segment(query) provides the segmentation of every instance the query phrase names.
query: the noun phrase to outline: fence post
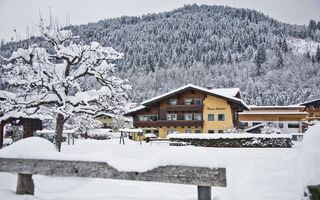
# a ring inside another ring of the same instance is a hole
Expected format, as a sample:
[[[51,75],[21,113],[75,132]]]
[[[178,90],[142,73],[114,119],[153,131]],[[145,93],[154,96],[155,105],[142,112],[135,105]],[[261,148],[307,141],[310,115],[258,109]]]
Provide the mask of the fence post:
[[[32,178],[32,174],[20,174],[19,172],[18,176],[18,180],[16,194],[29,194],[33,195],[34,193],[34,186]]]
[[[211,186],[202,186],[198,185],[197,188],[198,186],[198,200],[211,200]]]

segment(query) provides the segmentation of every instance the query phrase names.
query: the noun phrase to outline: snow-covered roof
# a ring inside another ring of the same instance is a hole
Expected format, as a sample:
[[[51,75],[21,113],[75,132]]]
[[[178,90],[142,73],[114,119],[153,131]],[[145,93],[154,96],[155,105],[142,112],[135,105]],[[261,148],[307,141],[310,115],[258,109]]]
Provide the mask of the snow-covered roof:
[[[118,131],[122,132],[133,133],[139,133],[143,132],[142,129],[121,129]]]
[[[217,94],[219,94],[224,96],[235,97],[239,92],[240,94],[240,89],[238,88],[218,88],[216,89],[212,89],[211,91]]]
[[[139,106],[130,110],[126,113],[125,112],[125,116],[127,116],[131,113],[135,113],[134,112],[147,108],[146,107],[142,105],[140,106]]]
[[[94,118],[96,118],[100,116],[107,116],[111,118],[115,118],[116,116],[116,115],[109,113],[103,112],[101,112],[99,113],[95,115],[94,114]],[[134,121],[130,118],[122,116],[122,118],[124,121],[128,121],[129,122]]]
[[[261,106],[253,105],[249,105],[250,108],[303,108],[306,106],[297,105],[293,105],[279,106]]]
[[[39,134],[55,134],[56,131],[54,130],[47,130],[43,129],[45,130],[37,130],[36,133]],[[75,133],[75,130],[71,129],[73,130],[63,130],[63,133],[66,134]]]
[[[259,127],[263,127],[265,125],[263,124],[258,124],[249,128],[245,129],[245,133],[246,132],[250,131]]]
[[[187,89],[194,89],[209,94],[227,99],[235,102],[239,103],[248,110],[250,110],[249,106],[242,100],[238,98],[221,94],[213,92],[212,90],[197,86],[196,86],[192,84],[187,84],[189,85],[186,85],[177,89],[171,91],[162,95],[152,98],[143,102],[142,101],[142,105],[145,105],[153,102],[164,98],[168,96],[172,95],[180,91]]]
[[[239,115],[306,115],[309,113],[305,112],[301,112],[293,110],[292,111],[288,110],[286,110],[280,111],[282,110],[272,111],[264,110],[262,111],[252,110],[250,111],[244,111],[239,113]]]
[[[95,115],[94,114],[94,118],[101,116],[107,116],[111,118],[115,117],[115,115],[113,114],[108,113],[104,112],[101,112],[99,113]]]
[[[304,105],[318,101],[320,101],[320,98],[316,99],[304,102],[299,105],[303,105],[302,106]]]

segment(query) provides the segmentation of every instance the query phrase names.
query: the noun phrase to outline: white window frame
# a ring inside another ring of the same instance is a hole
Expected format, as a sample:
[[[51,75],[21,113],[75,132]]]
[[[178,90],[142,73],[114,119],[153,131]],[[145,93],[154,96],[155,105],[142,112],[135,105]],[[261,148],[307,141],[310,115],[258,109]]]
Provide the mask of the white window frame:
[[[188,98],[184,99],[184,104],[187,105],[192,105],[192,98]],[[188,100],[190,100],[190,103],[188,104],[185,102]]]
[[[177,130],[175,129],[167,129],[167,135],[174,133],[177,133]],[[169,133],[170,132],[172,133]]]
[[[208,113],[207,118],[208,121],[215,121],[215,114],[213,113]],[[209,120],[209,115],[213,115],[213,120]]]
[[[195,132],[195,134],[202,134],[200,133],[202,132],[201,129],[196,129]],[[197,131],[201,131],[198,133],[197,132]]]
[[[177,119],[177,114],[173,113],[167,113],[167,117],[166,115],[168,121],[176,121]],[[168,116],[170,115],[171,116],[175,116],[174,119],[172,117],[170,120]]]
[[[195,98],[194,100],[194,104],[197,105],[202,105],[202,99],[200,98]],[[200,100],[200,104],[196,104],[196,100]]]
[[[149,121],[149,116],[147,115],[139,115],[139,121]],[[147,117],[147,120],[141,120],[141,117]]]
[[[192,133],[192,129],[186,129],[185,128],[184,133],[188,133],[191,134]]]
[[[178,100],[176,99],[170,99],[169,101],[170,105],[177,105],[178,104]],[[171,102],[175,101],[175,103],[174,104]]]
[[[202,113],[194,113],[194,114],[194,118],[192,119],[197,120],[202,120]],[[200,116],[200,119],[196,119],[196,117],[195,116],[198,115]]]
[[[184,120],[190,121],[194,119],[193,118],[192,113],[185,113],[184,116]],[[186,116],[191,116],[191,119],[187,119]]]

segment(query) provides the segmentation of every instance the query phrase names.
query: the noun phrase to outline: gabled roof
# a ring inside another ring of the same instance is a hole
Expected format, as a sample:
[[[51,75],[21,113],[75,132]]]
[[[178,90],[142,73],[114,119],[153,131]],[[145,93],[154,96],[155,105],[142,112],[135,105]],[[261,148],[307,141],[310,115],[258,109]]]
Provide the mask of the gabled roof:
[[[177,94],[180,93],[181,93],[190,89],[201,92],[218,97],[225,99],[229,101],[234,102],[240,105],[246,110],[250,110],[249,106],[242,100],[238,98],[221,94],[216,93],[209,89],[208,89],[190,84],[187,85],[171,91],[162,95],[152,98],[141,103],[145,106],[147,105],[164,99]]]
[[[212,89],[211,91],[217,94],[224,95],[222,96],[237,97],[235,96],[239,93],[241,97],[241,93],[239,88],[218,88],[216,89]]]
[[[252,109],[256,109],[255,108],[257,109],[262,108],[260,109],[269,108],[279,109],[284,108],[305,108],[305,106],[295,105],[278,106],[262,106],[250,105],[248,106]]]
[[[188,90],[193,90],[208,94],[214,96],[225,99],[228,101],[233,102],[242,107],[242,109],[246,110],[250,110],[249,106],[242,100],[238,98],[231,96],[221,94],[221,92],[219,93],[217,93],[209,89],[204,88],[190,84],[184,86],[166,93],[142,102],[142,106],[135,108],[126,113],[126,115],[128,115],[135,112],[147,108],[145,107],[151,104],[162,100],[180,93],[182,93]]]
[[[320,101],[320,98],[319,98],[317,99],[316,99],[309,101],[301,103],[300,105],[305,106],[308,104],[311,104],[315,102]]]

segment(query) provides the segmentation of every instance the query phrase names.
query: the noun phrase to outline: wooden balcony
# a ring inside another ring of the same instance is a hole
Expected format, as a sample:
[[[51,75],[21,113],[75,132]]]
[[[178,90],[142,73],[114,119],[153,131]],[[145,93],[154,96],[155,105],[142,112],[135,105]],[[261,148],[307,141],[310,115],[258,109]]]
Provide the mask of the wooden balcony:
[[[134,121],[134,127],[152,127],[169,126],[203,126],[204,121],[202,120],[160,120],[156,121]]]
[[[202,111],[203,109],[203,105],[195,104],[190,105],[186,105],[182,104],[184,105],[166,105],[168,106],[164,109],[167,111]]]

